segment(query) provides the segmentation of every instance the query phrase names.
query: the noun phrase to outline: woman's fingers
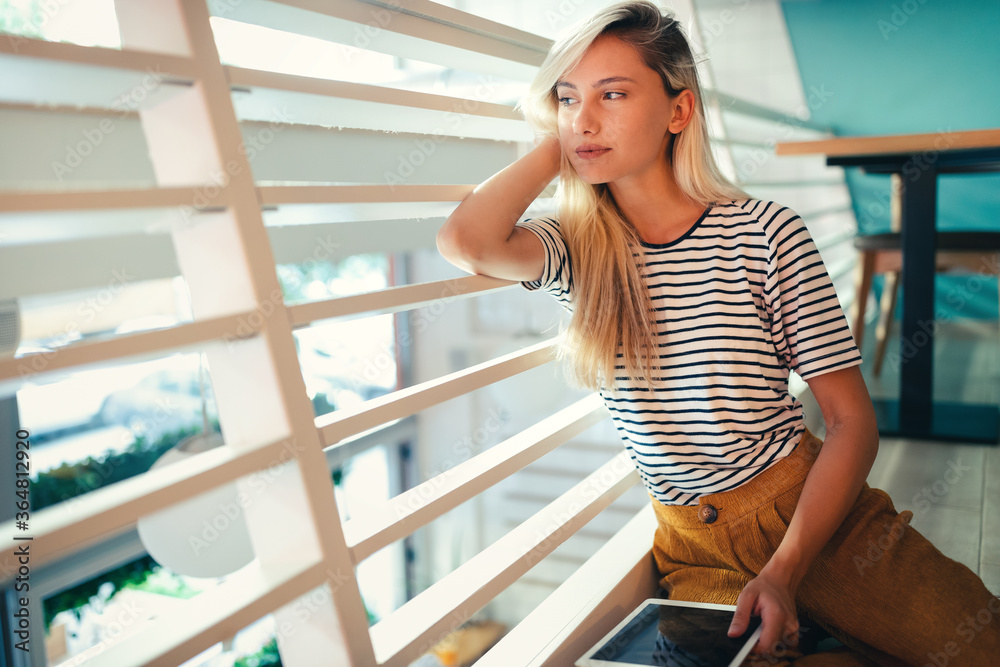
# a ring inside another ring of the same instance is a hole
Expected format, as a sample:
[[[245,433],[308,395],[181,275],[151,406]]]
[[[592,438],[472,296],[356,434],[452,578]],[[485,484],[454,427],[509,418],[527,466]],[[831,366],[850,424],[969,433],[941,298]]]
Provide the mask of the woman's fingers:
[[[730,637],[737,637],[743,634],[746,630],[749,624],[750,617],[757,599],[756,595],[745,587],[738,597],[733,619],[727,634]]]
[[[781,639],[782,632],[786,630],[787,619],[785,615],[785,611],[779,604],[762,604],[761,614],[762,620],[762,632],[754,650],[759,653],[773,653],[776,646]]]
[[[785,634],[782,638],[782,642],[789,647],[796,647],[798,644],[799,638],[798,634],[799,628],[798,618],[792,617],[786,625]]]
[[[765,582],[753,580],[741,592],[737,600],[735,612],[727,634],[731,637],[737,637],[744,633],[749,625],[751,615],[759,615],[761,619],[761,634],[752,651],[756,654],[774,654],[776,650],[797,646],[799,625],[794,607],[790,607],[778,592],[768,587]]]

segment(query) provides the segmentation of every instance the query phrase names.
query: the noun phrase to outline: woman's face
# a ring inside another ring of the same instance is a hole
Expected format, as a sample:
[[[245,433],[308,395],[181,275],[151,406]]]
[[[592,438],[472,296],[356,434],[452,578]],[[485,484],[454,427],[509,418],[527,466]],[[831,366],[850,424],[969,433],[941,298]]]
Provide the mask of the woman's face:
[[[685,90],[672,101],[666,93],[660,76],[646,65],[633,47],[614,36],[604,35],[593,42],[578,65],[557,82],[559,138],[564,152],[582,180],[591,184],[621,182],[632,179],[637,183],[647,183],[648,179],[669,178],[666,152],[671,132],[679,132],[690,118],[690,112],[672,120],[672,111],[681,98],[693,100],[693,94]]]

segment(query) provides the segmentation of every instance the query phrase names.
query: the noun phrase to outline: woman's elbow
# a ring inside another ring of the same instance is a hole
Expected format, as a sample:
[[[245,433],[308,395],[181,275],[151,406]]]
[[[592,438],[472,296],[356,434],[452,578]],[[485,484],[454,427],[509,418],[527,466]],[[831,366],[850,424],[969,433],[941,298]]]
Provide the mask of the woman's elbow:
[[[438,230],[436,237],[436,245],[439,252],[448,262],[471,273],[476,272],[471,268],[475,265],[476,255],[475,245],[453,225],[450,219]]]

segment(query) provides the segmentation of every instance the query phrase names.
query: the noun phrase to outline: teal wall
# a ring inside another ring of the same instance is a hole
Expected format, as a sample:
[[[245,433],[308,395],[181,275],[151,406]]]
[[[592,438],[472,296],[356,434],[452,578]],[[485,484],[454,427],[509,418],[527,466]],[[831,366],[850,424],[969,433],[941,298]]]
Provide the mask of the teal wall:
[[[811,109],[812,119],[841,135],[860,136],[890,134],[929,133],[1000,127],[1000,0],[783,0],[781,4],[805,90],[823,87],[832,94],[826,102]],[[938,229],[1000,229],[1000,173],[941,176],[938,182]],[[945,317],[998,318],[997,280],[965,276],[938,276],[938,313]],[[889,230],[889,176],[865,175],[857,168],[848,168],[846,174],[861,234]],[[958,296],[963,296],[961,309],[955,310]]]

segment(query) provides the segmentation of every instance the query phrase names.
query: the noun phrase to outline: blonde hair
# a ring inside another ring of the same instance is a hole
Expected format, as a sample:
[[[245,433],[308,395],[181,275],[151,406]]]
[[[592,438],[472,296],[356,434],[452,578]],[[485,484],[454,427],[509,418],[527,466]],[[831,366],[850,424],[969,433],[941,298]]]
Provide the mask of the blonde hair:
[[[624,375],[651,388],[655,382],[654,371],[656,327],[651,302],[635,257],[640,241],[637,231],[621,213],[607,184],[592,185],[581,180],[563,153],[561,161],[558,216],[572,263],[573,289],[573,314],[564,336],[560,354],[571,359],[572,380],[586,388],[616,390],[616,363],[624,366]],[[607,7],[572,28],[554,43],[519,106],[536,133],[558,137],[556,81],[578,64],[591,44],[601,35],[610,34],[633,46],[648,66],[660,75],[665,90],[671,99],[687,88],[695,95],[694,112],[686,128],[671,137],[667,154],[673,161],[673,172],[678,186],[687,197],[703,206],[725,200],[749,198],[748,194],[729,181],[718,168],[711,151],[697,65],[678,21],[671,12],[663,13],[653,2],[634,0]]]

